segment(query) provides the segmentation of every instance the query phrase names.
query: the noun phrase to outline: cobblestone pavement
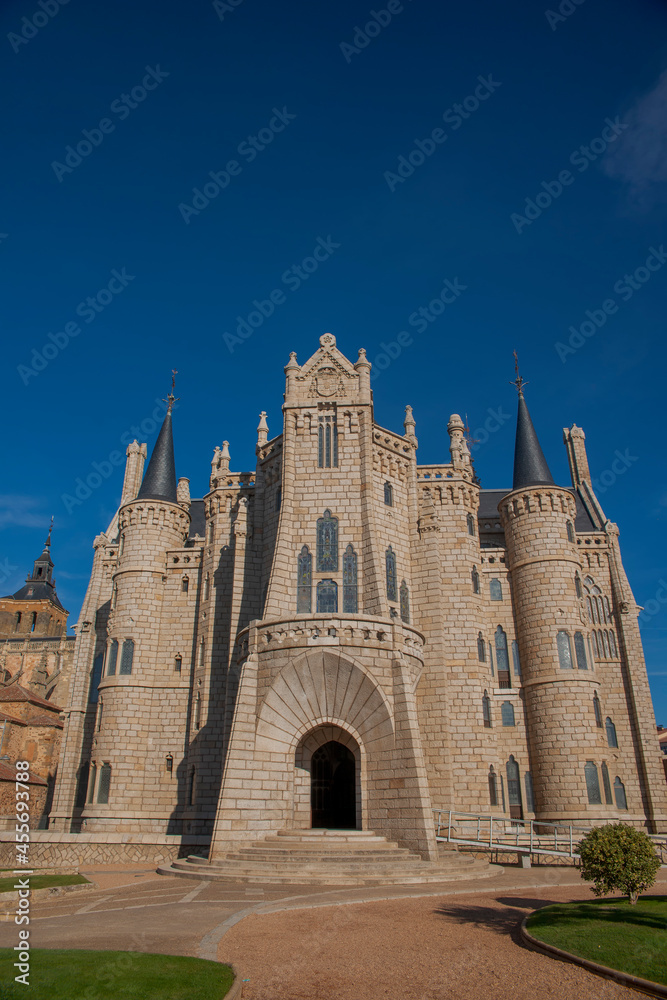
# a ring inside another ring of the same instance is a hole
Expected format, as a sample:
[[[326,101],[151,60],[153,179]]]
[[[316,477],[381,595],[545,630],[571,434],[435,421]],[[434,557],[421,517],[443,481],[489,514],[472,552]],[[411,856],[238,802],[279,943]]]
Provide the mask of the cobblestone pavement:
[[[500,868],[489,878],[432,885],[359,888],[225,884],[161,876],[144,865],[82,867],[82,872],[99,885],[94,891],[33,901],[30,930],[32,947],[70,947],[132,950],[189,955],[234,962],[246,982],[243,1000],[378,1000],[387,996],[416,1000],[464,1000],[488,996],[494,1000],[548,997],[587,999],[631,996],[631,992],[578,969],[536,954],[517,942],[516,925],[530,910],[552,900],[589,897],[589,890],[572,868]],[[18,927],[9,922],[0,924],[0,947],[14,946]],[[667,892],[667,869],[660,870],[656,891]]]

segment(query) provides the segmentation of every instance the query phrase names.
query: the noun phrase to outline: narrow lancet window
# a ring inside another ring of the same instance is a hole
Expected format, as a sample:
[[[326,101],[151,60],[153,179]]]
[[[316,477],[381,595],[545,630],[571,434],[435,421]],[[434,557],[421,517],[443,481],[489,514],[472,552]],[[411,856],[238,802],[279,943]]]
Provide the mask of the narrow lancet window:
[[[405,580],[403,580],[400,587],[400,614],[402,621],[409,625],[410,622],[409,590]]]
[[[312,556],[307,546],[303,545],[298,559],[297,580],[297,613],[302,614],[311,613],[312,603]]]
[[[348,544],[343,556],[343,613],[354,614],[358,614],[358,593],[357,570],[357,556],[351,544]]]
[[[386,577],[387,599],[390,601],[397,601],[397,583],[396,560],[395,553],[390,545],[385,553],[386,569]]]
[[[328,614],[337,613],[338,609],[338,588],[336,583],[332,578],[318,581],[317,588],[317,612],[323,614]]]

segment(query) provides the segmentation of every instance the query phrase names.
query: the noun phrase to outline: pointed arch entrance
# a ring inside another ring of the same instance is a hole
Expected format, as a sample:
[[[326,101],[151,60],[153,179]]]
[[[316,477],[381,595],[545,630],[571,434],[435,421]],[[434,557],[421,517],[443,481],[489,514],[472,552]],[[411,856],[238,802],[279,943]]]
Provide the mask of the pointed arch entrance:
[[[321,725],[308,732],[300,741],[296,749],[295,826],[331,829],[362,829],[361,765],[361,753],[359,745],[353,736],[340,727],[333,725]]]

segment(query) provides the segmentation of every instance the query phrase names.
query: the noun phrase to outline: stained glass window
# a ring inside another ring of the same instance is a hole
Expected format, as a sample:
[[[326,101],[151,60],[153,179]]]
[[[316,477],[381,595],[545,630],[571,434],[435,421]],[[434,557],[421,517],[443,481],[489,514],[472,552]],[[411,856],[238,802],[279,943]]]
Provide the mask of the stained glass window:
[[[484,695],[482,700],[483,714],[483,719],[484,727],[489,728],[491,727],[491,706],[490,699],[486,690],[485,689]]]
[[[597,728],[603,728],[601,713],[600,701],[596,691],[593,698],[594,714]]]
[[[626,810],[628,809],[624,786],[621,780],[617,775],[614,781],[614,790],[616,801],[616,805],[619,810]]]
[[[526,772],[524,776],[524,781],[526,801],[526,809],[531,812],[535,812],[534,803],[534,797],[532,780],[532,776],[530,772]]]
[[[128,675],[132,673],[134,649],[134,643],[132,639],[127,639],[123,642],[119,674],[124,675]]]
[[[386,551],[386,577],[387,597],[389,601],[397,601],[397,585],[396,558],[391,545]]]
[[[338,609],[338,590],[337,583],[331,579],[326,579],[318,582],[317,587],[317,612],[322,614],[337,613]]]
[[[563,669],[573,669],[572,657],[569,636],[567,632],[562,630],[557,632],[557,647],[560,667]]]
[[[607,764],[604,761],[601,766],[605,799],[606,805],[612,805],[613,803],[612,793],[609,773]]]
[[[585,644],[582,632],[575,632],[574,637],[575,655],[576,653],[577,666],[579,670],[587,670],[588,666],[586,656]]]
[[[593,761],[587,761],[585,765],[585,777],[589,804],[602,804],[598,773],[596,765]]]
[[[507,639],[506,634],[500,625],[496,628],[495,637],[496,662],[500,687],[504,687],[508,688],[511,686]]]
[[[351,544],[348,544],[343,556],[343,613],[347,613],[354,614],[358,613],[358,594],[357,571],[357,556]]]
[[[512,653],[514,676],[521,677],[521,671],[519,653],[519,646],[517,640],[512,640]]]
[[[410,619],[409,596],[409,591],[405,580],[403,580],[400,587],[400,616],[404,623],[410,624]]]
[[[322,517],[317,520],[316,568],[318,572],[336,572],[338,568],[338,519],[332,516],[330,510],[326,509]]]
[[[312,556],[307,546],[304,545],[298,558],[297,583],[297,613],[311,613],[312,589]]]
[[[513,705],[509,702],[503,702],[501,706],[501,715],[502,725],[505,727],[511,727],[515,726],[515,714]]]
[[[618,744],[616,731],[616,727],[610,717],[607,717],[605,721],[605,726],[608,745],[612,748],[618,748]]]
[[[118,649],[118,642],[114,638],[111,642],[108,648],[106,674],[106,676],[113,676],[116,672],[116,668]]]
[[[109,798],[110,781],[111,773],[111,765],[105,762],[100,769],[100,776],[97,797],[97,804],[108,804]]]
[[[502,601],[502,587],[499,579],[494,578],[490,580],[489,591],[490,599],[494,601]]]
[[[384,503],[389,506],[393,506],[393,487],[389,482],[385,482],[384,487]]]

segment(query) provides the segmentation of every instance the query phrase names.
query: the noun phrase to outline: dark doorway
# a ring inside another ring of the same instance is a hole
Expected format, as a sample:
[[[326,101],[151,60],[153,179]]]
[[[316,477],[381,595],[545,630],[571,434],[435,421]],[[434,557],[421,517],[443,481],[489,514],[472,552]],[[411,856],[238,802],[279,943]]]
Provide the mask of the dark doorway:
[[[356,829],[355,760],[353,753],[342,744],[336,741],[331,741],[318,748],[312,755],[311,764],[311,805],[312,815],[311,824],[313,828],[348,829]]]

